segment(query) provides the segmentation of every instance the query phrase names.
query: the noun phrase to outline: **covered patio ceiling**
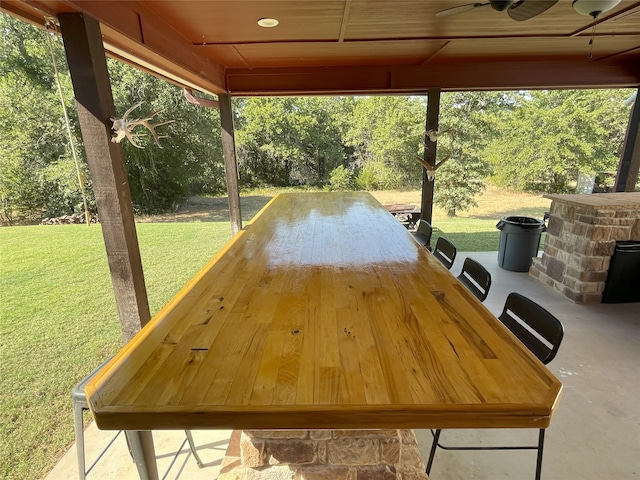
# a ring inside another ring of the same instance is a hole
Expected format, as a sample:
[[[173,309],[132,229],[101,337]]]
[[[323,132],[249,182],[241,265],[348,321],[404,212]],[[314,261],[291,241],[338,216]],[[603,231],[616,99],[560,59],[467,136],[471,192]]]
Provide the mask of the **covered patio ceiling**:
[[[107,53],[177,84],[213,94],[227,93],[233,96],[311,94],[422,93],[429,89],[458,90],[594,87],[636,87],[640,85],[640,1],[625,0],[598,17],[591,58],[589,41],[592,34],[592,18],[577,13],[570,0],[561,0],[543,13],[527,21],[515,21],[504,11],[496,11],[488,5],[452,16],[436,16],[436,12],[469,2],[464,0],[302,0],[159,1],[3,0],[0,6],[5,12],[40,26],[44,26],[45,16],[57,17],[60,13],[83,12],[99,20]],[[277,18],[279,25],[272,28],[259,27],[257,21],[262,18]],[[541,0],[524,0],[531,4]]]

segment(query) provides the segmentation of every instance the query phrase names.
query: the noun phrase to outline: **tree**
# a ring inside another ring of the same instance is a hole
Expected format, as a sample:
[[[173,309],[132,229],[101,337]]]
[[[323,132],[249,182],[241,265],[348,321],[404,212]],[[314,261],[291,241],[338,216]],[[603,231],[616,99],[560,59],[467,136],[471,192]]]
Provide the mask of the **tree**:
[[[495,170],[494,181],[500,186],[534,192],[561,193],[570,191],[579,172],[594,173],[600,171],[615,170],[622,146],[629,109],[623,107],[622,102],[629,94],[629,90],[573,90],[569,91],[539,91],[522,94],[519,108],[515,109],[501,126],[502,135],[491,144],[487,154]]]
[[[421,168],[415,157],[422,154],[422,147],[424,127],[425,107],[421,98],[400,96],[377,96],[375,97],[362,97],[356,99],[345,143],[353,149],[353,167],[359,171],[358,180],[361,188],[372,189],[411,188],[420,185],[421,177]]]
[[[616,169],[629,111],[621,105],[629,90],[522,92],[455,92],[442,94],[437,161],[448,160],[436,173],[434,201],[452,215],[475,204],[474,197],[484,190],[483,179],[493,171],[493,180],[501,186],[540,192],[568,192],[579,171],[589,174]],[[244,186],[328,185],[333,188],[359,187],[365,189],[417,188],[422,182],[422,168],[415,157],[424,155],[425,97],[395,96],[327,97],[233,99],[240,178]],[[0,213],[0,222],[11,223],[26,218],[67,214],[82,211],[82,200],[56,87],[46,33],[0,13],[3,44],[0,53]],[[168,136],[158,148],[149,136],[141,141],[145,149],[136,148],[127,142],[122,143],[135,212],[144,213],[168,211],[189,195],[222,193],[225,185],[218,111],[188,104],[179,88],[113,60],[108,60],[115,105],[120,115],[138,101],[144,104],[130,115],[139,118],[159,109],[158,121],[172,119],[176,122],[159,128]],[[81,137],[64,51],[59,38],[51,37],[75,144],[82,155]],[[81,175],[87,185],[90,204],[94,205],[87,165],[81,158]]]
[[[138,141],[144,148],[136,148],[126,140],[122,142],[134,208],[139,213],[153,213],[166,211],[174,207],[189,194],[218,193],[224,189],[224,176],[218,111],[189,104],[184,97],[182,90],[168,83],[116,61],[108,62],[111,81],[114,86],[113,93],[116,111],[121,115],[129,108],[139,102],[144,103],[130,114],[130,118],[140,118],[158,110],[157,122],[175,120],[170,124],[159,127],[159,131],[169,137],[159,140],[162,148],[158,147],[149,133]],[[137,127],[137,131],[144,133],[144,127]]]
[[[245,101],[242,110],[242,121],[236,132],[241,178],[245,185],[272,185],[279,186],[304,184],[321,185],[328,181],[330,172],[345,161],[345,152],[342,142],[342,122],[336,121],[343,106],[340,99],[336,97],[310,97],[296,98],[253,98]]]
[[[0,15],[0,27],[3,33],[3,43],[0,55],[0,147],[3,153],[0,159],[0,200],[2,221],[11,223],[17,218],[45,215],[51,216],[82,211],[82,197],[72,157],[54,75],[54,71],[46,33],[6,15]],[[75,144],[81,148],[78,123],[73,106],[73,95],[68,76],[61,75],[61,84],[65,98]],[[66,70],[66,62],[60,40],[53,38],[54,59],[62,70]],[[82,164],[81,169],[84,178],[88,178],[86,165]]]
[[[4,154],[0,158],[0,221],[11,223],[17,219],[68,214],[82,211],[82,196],[68,140],[46,33],[34,27],[2,14],[0,20],[3,36],[3,47],[0,52],[0,146]],[[218,112],[189,104],[179,88],[113,60],[108,60],[116,109],[120,114],[139,101],[144,101],[142,107],[132,113],[133,117],[164,109],[163,118],[174,118],[176,122],[161,129],[170,136],[162,141],[162,150],[149,141],[151,137],[140,141],[147,147],[140,150],[125,142],[123,146],[134,207],[138,213],[166,211],[187,195],[206,193],[217,193],[224,190],[224,180]],[[51,37],[75,144],[79,149],[81,175],[87,188],[90,205],[95,208],[87,166],[84,158],[72,87],[60,38]]]
[[[434,188],[434,202],[446,210],[449,216],[455,216],[456,212],[476,205],[474,197],[484,191],[485,187],[483,180],[490,172],[490,165],[483,158],[484,148],[496,134],[501,112],[513,108],[514,100],[509,94],[500,92],[456,92],[443,94],[441,100],[437,156],[437,162],[446,161],[437,171]]]

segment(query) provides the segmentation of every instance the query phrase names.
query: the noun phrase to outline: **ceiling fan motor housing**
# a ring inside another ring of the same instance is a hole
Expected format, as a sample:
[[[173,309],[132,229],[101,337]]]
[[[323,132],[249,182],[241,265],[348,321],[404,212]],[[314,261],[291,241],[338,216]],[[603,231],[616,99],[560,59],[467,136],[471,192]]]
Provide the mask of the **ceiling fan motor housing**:
[[[491,7],[495,10],[499,11],[503,11],[510,7],[514,2],[514,0],[491,0],[490,3]]]

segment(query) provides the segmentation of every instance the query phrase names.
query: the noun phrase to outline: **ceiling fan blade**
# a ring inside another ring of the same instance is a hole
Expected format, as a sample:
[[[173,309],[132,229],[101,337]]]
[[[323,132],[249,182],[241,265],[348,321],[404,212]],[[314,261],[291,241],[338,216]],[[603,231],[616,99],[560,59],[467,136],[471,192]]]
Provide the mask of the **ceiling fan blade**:
[[[520,0],[509,8],[507,13],[513,20],[520,21],[528,20],[544,12],[556,4],[559,0]]]
[[[490,1],[486,3],[473,3],[461,5],[443,10],[440,11],[435,14],[436,17],[443,17],[450,16],[465,12],[483,6],[490,5]]]

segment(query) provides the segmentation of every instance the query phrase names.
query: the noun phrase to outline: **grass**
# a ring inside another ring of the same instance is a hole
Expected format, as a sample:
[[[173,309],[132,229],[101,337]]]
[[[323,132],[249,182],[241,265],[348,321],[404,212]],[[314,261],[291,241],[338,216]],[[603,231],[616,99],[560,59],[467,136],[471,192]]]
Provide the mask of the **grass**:
[[[444,235],[454,243],[460,251],[489,251],[498,249],[500,232],[496,228],[496,224],[501,217],[512,215],[530,216],[541,219],[550,206],[550,201],[539,196],[518,192],[508,192],[488,185],[487,191],[478,199],[478,206],[460,213],[455,218],[448,217],[443,209],[434,208],[432,224],[434,228],[433,245],[439,235]],[[222,221],[229,218],[228,205],[226,197],[199,197],[189,199],[174,214],[149,216],[139,220],[145,222],[195,222]],[[286,189],[265,188],[242,192],[242,216],[245,221],[249,220],[279,191],[301,192],[310,188],[291,187]],[[383,204],[408,204],[421,205],[421,192],[416,189],[411,191],[379,191],[371,192],[375,198]]]
[[[100,226],[64,225],[0,228],[0,479],[35,479],[44,476],[74,439],[70,395],[72,386],[104,358],[117,351],[121,344],[120,332]],[[230,238],[227,198],[199,198],[190,200],[175,214],[141,218],[137,228],[151,312],[157,312]],[[446,235],[462,251],[497,250],[499,233],[494,224],[504,215],[526,215],[541,218],[551,203],[537,196],[504,192],[490,187],[479,200],[479,207],[449,219],[443,211],[435,208],[433,245],[438,235]],[[248,221],[276,192],[273,188],[243,193],[242,201],[243,217]],[[372,192],[382,204],[401,203],[420,204],[420,191],[405,192]]]
[[[480,197],[476,198],[478,205],[466,211],[460,212],[453,219],[487,220],[496,221],[503,216],[514,215],[523,215],[542,218],[544,212],[549,210],[551,201],[543,198],[539,195],[502,190],[488,184],[486,191]],[[420,205],[421,191],[382,191],[371,193],[383,204],[405,203]],[[439,221],[443,221],[451,218],[447,216],[445,210],[436,206],[433,212],[434,224]]]
[[[542,219],[545,212],[549,210],[551,201],[538,196],[520,192],[510,192],[489,185],[484,194],[477,199],[478,206],[460,213],[455,217],[448,217],[445,210],[434,207],[432,225],[434,229],[431,245],[435,245],[437,238],[443,235],[455,244],[458,250],[466,252],[498,250],[500,231],[496,229],[496,225],[500,218],[513,215],[526,216]],[[421,191],[385,191],[371,193],[383,204],[408,204],[421,205]],[[544,242],[543,234],[541,248]]]
[[[100,226],[66,225],[2,228],[0,232],[0,351],[2,373],[0,379],[0,479],[35,479],[43,476],[73,439],[73,425],[70,396],[72,386],[102,360],[120,348],[121,336]],[[141,224],[137,227],[151,311],[156,313],[230,238],[229,222],[207,223]]]

